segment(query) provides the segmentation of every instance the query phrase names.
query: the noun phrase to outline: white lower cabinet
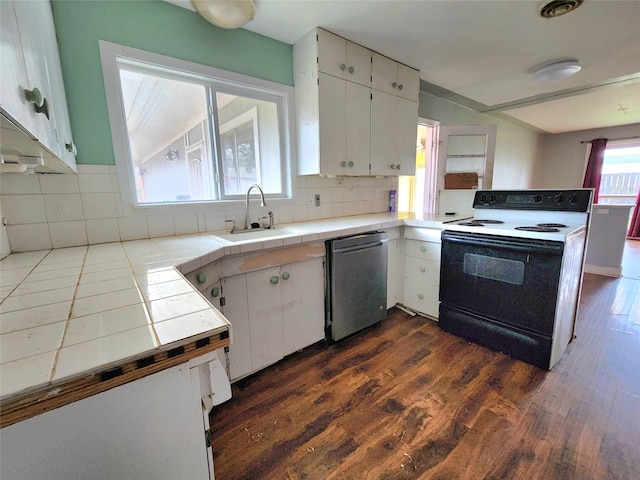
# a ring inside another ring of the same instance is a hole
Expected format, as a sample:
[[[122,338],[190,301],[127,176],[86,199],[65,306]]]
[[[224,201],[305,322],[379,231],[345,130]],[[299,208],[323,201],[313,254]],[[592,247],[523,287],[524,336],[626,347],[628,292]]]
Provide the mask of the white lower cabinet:
[[[401,294],[401,286],[402,282],[400,265],[401,267],[400,242],[400,230],[396,228],[386,230],[389,236],[388,243],[387,281],[387,309],[389,309],[396,305],[400,300]]]
[[[404,288],[404,302],[405,306],[434,318],[438,318],[439,308],[439,299],[440,255],[441,246],[440,241],[440,230],[413,228],[406,228],[404,233],[405,239]]]
[[[259,270],[222,279],[222,312],[232,325],[232,342],[229,348],[229,374],[232,381],[257,371],[276,362],[285,356],[312,344],[324,338],[324,286],[323,257],[311,259]]]
[[[212,369],[222,368],[217,363],[215,351],[181,365],[176,366],[61,407],[4,428],[0,432],[0,451],[2,459],[0,466],[0,478],[17,480],[60,479],[70,480],[101,479],[107,480],[136,479],[172,480],[181,479],[205,480],[214,478],[213,459],[206,440],[210,405],[229,398],[230,388],[225,375],[220,390],[211,383],[216,376]]]

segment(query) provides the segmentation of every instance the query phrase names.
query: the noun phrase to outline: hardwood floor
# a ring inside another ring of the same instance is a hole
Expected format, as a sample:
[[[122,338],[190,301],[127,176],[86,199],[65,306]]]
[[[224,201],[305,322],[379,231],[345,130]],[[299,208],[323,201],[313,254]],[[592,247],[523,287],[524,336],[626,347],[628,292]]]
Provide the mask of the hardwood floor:
[[[640,239],[626,239],[624,249],[622,263],[622,276],[628,278],[632,278],[640,280]]]
[[[211,424],[216,480],[247,479],[361,479],[370,480],[415,479],[640,479],[640,280],[586,275],[575,339],[553,371],[547,372],[440,331],[435,322],[394,309],[387,320],[357,337],[336,345],[317,344],[233,385],[233,398],[211,411]]]

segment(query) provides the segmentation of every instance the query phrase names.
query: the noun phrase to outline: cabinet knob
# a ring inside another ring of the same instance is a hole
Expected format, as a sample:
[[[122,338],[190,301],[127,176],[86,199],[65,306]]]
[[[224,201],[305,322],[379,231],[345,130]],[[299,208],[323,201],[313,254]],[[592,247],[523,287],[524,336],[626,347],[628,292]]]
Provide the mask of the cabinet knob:
[[[424,273],[426,270],[424,266],[422,266],[419,268],[420,272]]]
[[[44,98],[43,98],[41,93],[37,87],[35,87],[31,90],[24,90],[25,97],[28,102],[33,104],[37,107],[42,107],[44,102]]]
[[[218,287],[214,287],[211,291],[211,294],[214,298],[219,296],[220,292],[219,288]]]
[[[398,84],[395,82],[392,83],[392,88],[394,88],[394,89],[398,87]]]
[[[393,169],[391,170],[395,169],[395,165],[393,164],[391,164],[390,167],[390,169]]]
[[[270,283],[274,285],[279,283],[279,277],[277,276],[272,276],[270,280]]]
[[[72,141],[68,143],[65,143],[65,146],[66,150],[74,155],[77,155],[77,150],[75,145]]]
[[[403,86],[401,83],[399,86],[398,84],[398,89],[401,90],[403,90]]]
[[[426,246],[425,247],[424,245],[420,247],[420,249],[422,252],[426,252],[427,249]]]
[[[290,274],[289,272],[286,272],[282,273],[282,279],[284,280],[288,280],[290,278]]]
[[[206,281],[206,274],[201,272],[197,275],[197,279],[198,283],[205,283]]]
[[[342,64],[340,64],[339,68],[341,69],[339,70],[345,71],[346,67],[346,66],[343,62]]]
[[[353,74],[355,70],[353,66],[350,66],[348,70],[349,73],[352,74]]]
[[[424,298],[424,296],[421,292],[419,295],[418,293],[418,298],[421,300],[425,299]]]
[[[341,167],[346,167],[347,163],[346,161],[343,161],[340,163]]]
[[[353,161],[349,161],[348,164],[349,167],[353,167],[354,166],[354,162]]]

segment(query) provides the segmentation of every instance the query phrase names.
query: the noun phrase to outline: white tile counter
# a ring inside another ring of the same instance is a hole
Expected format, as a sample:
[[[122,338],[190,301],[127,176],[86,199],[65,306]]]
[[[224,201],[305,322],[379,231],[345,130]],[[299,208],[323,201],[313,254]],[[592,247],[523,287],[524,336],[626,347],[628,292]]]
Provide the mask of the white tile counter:
[[[51,389],[90,374],[96,374],[127,362],[172,349],[210,335],[228,331],[230,325],[223,315],[210,305],[182,275],[226,256],[292,245],[404,225],[439,228],[443,222],[461,218],[438,216],[417,219],[410,215],[383,213],[292,224],[297,233],[260,239],[229,241],[212,234],[169,237],[12,254],[0,262],[0,400],[5,403],[35,391]]]

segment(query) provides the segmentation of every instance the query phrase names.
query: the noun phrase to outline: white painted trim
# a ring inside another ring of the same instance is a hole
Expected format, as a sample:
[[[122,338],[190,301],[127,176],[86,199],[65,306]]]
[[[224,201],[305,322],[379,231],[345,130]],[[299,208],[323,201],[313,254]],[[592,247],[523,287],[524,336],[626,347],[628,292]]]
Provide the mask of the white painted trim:
[[[137,204],[133,174],[129,166],[130,162],[125,119],[121,98],[122,94],[118,77],[117,61],[126,58],[156,66],[161,70],[163,67],[181,71],[203,80],[215,86],[238,87],[281,98],[284,115],[280,116],[280,127],[284,133],[284,143],[281,147],[282,156],[289,159],[285,164],[284,187],[287,198],[273,198],[269,201],[278,206],[294,206],[295,202],[293,197],[297,186],[297,169],[295,143],[295,129],[294,88],[289,86],[220,69],[108,42],[99,39],[99,45],[109,119],[114,150],[116,167],[121,185],[122,207],[124,217],[130,217],[154,215],[170,215],[218,211],[226,211],[233,208],[240,209],[244,207],[244,198],[235,200],[218,200],[196,203],[180,203],[144,205]]]

